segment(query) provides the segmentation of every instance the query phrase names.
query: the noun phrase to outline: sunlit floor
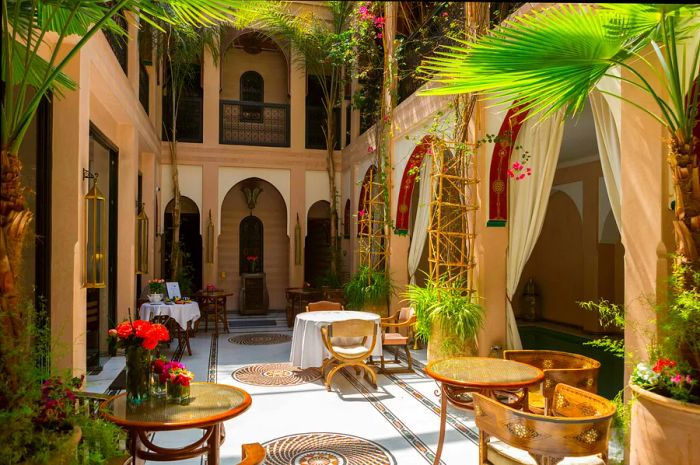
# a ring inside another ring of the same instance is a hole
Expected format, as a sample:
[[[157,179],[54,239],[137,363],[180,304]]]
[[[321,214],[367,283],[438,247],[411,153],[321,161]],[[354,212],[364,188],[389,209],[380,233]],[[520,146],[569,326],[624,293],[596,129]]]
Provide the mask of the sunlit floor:
[[[221,464],[234,465],[240,461],[241,443],[260,442],[271,452],[265,463],[269,465],[337,464],[342,465],[413,465],[433,463],[439,428],[439,400],[436,383],[424,374],[425,351],[415,351],[415,374],[379,375],[376,390],[353,371],[346,371],[334,378],[332,392],[327,392],[321,379],[303,376],[277,381],[285,385],[269,385],[270,379],[261,374],[266,367],[241,367],[271,363],[288,363],[291,342],[256,345],[235,343],[228,339],[245,334],[276,333],[275,338],[284,339],[292,334],[284,320],[284,314],[280,312],[261,317],[230,316],[231,332],[213,337],[211,328],[207,334],[202,331],[191,340],[193,355],[182,354],[174,344],[165,352],[174,358],[180,358],[200,381],[208,381],[237,386],[249,392],[253,399],[252,405],[245,413],[225,423],[226,439],[221,448]],[[478,433],[470,413],[450,408],[441,464],[450,465],[478,464]],[[107,361],[102,371],[88,375],[88,391],[116,394],[119,382],[113,383],[124,367],[124,358],[118,356]],[[154,442],[159,445],[173,447],[187,445],[201,436],[200,429],[157,433]],[[171,463],[204,464],[204,457]]]

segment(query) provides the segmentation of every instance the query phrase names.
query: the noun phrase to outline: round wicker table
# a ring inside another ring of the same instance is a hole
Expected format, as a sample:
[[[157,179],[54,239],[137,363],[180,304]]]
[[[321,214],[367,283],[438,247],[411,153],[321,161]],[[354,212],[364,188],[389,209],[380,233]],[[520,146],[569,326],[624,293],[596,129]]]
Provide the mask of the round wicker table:
[[[242,413],[251,405],[252,399],[246,391],[235,387],[212,383],[191,383],[191,400],[186,404],[173,404],[164,399],[152,399],[138,406],[127,405],[125,392],[107,400],[100,405],[100,413],[106,419],[128,430],[130,438],[130,452],[135,464],[148,460],[157,461],[172,461],[186,459],[206,454],[208,463],[219,464],[219,448],[224,439],[223,434],[222,422],[235,417]],[[202,437],[193,443],[180,448],[167,448],[155,445],[149,440],[148,432],[166,431],[201,427],[203,431]]]
[[[447,409],[448,402],[460,408],[473,410],[473,403],[470,393],[475,392],[496,398],[516,398],[518,405],[528,406],[528,387],[540,383],[544,377],[544,373],[538,368],[522,363],[503,359],[480,357],[455,357],[430,362],[425,369],[426,373],[440,383],[441,401],[440,429],[437,449],[433,465],[439,464],[444,440]]]

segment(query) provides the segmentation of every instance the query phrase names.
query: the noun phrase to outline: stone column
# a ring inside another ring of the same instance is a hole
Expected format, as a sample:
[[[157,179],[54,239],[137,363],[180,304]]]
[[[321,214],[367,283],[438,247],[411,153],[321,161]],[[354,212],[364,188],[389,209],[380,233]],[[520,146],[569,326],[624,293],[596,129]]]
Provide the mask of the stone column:
[[[117,226],[118,230],[117,239],[117,284],[116,317],[118,322],[128,317],[127,311],[130,307],[133,316],[135,313],[136,295],[135,288],[135,235],[136,201],[138,174],[138,141],[135,130],[132,126],[119,125],[117,143],[119,148]]]
[[[306,93],[306,70],[298,64],[302,58],[299,51],[292,47],[290,62],[290,112],[290,133],[291,139],[290,143],[291,149],[300,151],[305,149],[306,113],[305,103]]]
[[[203,242],[203,266],[202,285],[206,286],[207,282],[215,285],[218,281],[218,235],[216,232],[221,220],[218,205],[218,187],[219,175],[218,173],[219,165],[211,163],[204,163],[202,173],[202,198],[201,227]],[[214,229],[212,244],[209,244],[208,229],[210,211]],[[213,261],[208,263],[207,251],[211,249],[213,256]]]
[[[205,47],[204,60],[202,71],[203,99],[203,145],[217,145],[219,142],[219,113],[220,74],[219,65],[216,64],[210,50]]]
[[[127,11],[127,27],[128,37],[126,38],[127,42],[127,66],[128,74],[127,76],[131,87],[135,94],[135,97],[138,101],[139,89],[139,64],[139,44],[138,40],[139,24],[139,17]]]
[[[71,60],[63,71],[79,85],[76,91],[64,90],[63,98],[55,98],[53,103],[52,156],[55,161],[52,168],[51,249],[51,330],[54,347],[52,351],[52,368],[58,372],[70,370],[75,377],[86,373],[86,291],[82,284],[84,280],[85,238],[85,204],[84,197],[89,188],[88,181],[83,179],[82,170],[89,167],[90,83],[88,66],[81,67],[81,53]]]

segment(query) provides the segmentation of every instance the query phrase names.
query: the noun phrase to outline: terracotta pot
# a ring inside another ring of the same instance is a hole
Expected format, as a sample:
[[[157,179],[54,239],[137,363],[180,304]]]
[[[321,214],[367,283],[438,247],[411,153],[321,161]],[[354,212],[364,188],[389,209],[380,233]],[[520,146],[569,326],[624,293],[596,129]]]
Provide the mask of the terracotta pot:
[[[630,385],[635,397],[632,406],[632,416],[630,436],[630,465],[667,465],[671,464],[686,465],[700,464],[700,441],[697,436],[700,426],[700,405],[684,403],[647,391],[635,385]]]
[[[433,323],[430,337],[428,341],[427,354],[427,358],[429,362],[435,360],[451,357],[466,356],[473,356],[477,354],[476,340],[466,342],[450,351],[446,351],[444,348],[444,342],[447,337],[442,330],[441,325]]]

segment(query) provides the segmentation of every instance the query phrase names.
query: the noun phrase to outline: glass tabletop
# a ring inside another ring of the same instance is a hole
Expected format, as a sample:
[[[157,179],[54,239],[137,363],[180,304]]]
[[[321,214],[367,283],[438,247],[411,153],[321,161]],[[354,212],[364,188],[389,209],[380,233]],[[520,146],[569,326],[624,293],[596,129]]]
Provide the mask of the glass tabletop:
[[[100,406],[100,412],[109,420],[121,426],[141,428],[153,431],[197,427],[209,425],[223,421],[236,416],[248,408],[251,403],[251,397],[246,391],[232,386],[212,383],[192,383],[190,401],[186,404],[169,403],[166,399],[152,399],[138,406],[127,405],[126,397],[124,393],[109,399]]]
[[[542,380],[544,373],[537,368],[523,363],[503,359],[480,357],[456,357],[430,362],[425,370],[428,375],[439,381],[449,384],[471,387],[494,388],[520,387],[534,384]]]

